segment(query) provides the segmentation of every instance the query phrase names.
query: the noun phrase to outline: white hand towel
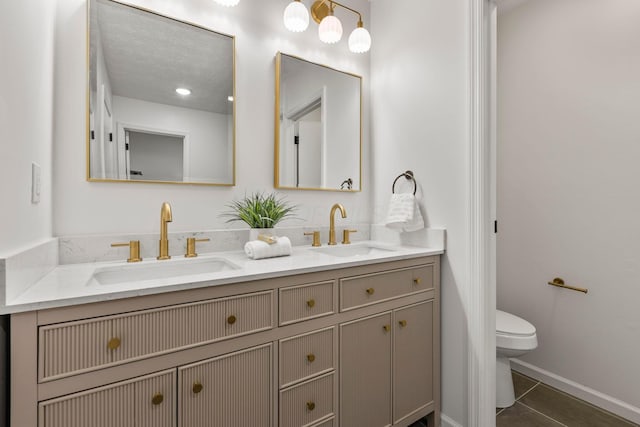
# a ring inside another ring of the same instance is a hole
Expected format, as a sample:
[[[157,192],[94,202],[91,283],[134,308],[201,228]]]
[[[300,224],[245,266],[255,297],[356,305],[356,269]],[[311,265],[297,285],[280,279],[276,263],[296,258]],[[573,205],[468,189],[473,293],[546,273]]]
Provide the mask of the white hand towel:
[[[398,194],[392,194],[390,199],[389,208],[386,221],[386,226],[395,230],[409,232],[418,230],[424,228],[424,222],[416,199],[414,195],[409,193],[402,193]]]
[[[247,242],[244,247],[245,252],[248,257],[255,260],[259,259],[283,256],[287,256],[291,254],[292,249],[290,239],[287,237],[277,237],[277,241],[272,244],[267,243],[263,241],[257,240]]]

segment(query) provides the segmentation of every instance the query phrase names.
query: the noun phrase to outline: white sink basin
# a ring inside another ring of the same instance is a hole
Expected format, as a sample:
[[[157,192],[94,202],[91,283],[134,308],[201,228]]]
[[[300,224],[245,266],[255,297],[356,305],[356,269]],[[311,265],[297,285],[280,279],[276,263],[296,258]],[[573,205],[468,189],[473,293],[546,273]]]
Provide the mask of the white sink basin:
[[[388,254],[396,250],[388,248],[366,244],[360,245],[341,245],[321,247],[312,249],[314,251],[324,254],[336,257],[350,257],[367,256]]]
[[[222,258],[199,258],[195,259],[185,259],[161,261],[137,264],[131,264],[120,266],[101,267],[95,271],[90,282],[100,285],[116,285],[122,283],[164,279],[177,277],[226,271],[239,269],[240,267]]]

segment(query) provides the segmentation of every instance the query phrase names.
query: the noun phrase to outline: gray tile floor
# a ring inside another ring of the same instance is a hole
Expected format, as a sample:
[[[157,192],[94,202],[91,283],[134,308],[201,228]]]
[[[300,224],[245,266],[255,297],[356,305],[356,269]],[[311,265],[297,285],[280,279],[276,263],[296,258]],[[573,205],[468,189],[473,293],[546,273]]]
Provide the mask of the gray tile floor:
[[[496,423],[497,427],[628,427],[632,426],[639,427],[639,425],[628,421],[542,383],[514,371],[513,374],[516,403],[511,407],[497,410]]]

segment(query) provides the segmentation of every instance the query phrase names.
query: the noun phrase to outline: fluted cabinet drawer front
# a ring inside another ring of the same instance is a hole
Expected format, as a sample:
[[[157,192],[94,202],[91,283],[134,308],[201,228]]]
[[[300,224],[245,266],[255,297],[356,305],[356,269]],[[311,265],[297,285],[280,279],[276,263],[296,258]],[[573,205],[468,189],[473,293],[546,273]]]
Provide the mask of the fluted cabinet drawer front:
[[[112,352],[107,346],[112,336],[112,324],[110,320],[88,320],[43,327],[39,328],[39,379],[53,378],[67,374],[89,370],[97,366],[104,365],[111,362]]]
[[[218,300],[175,306],[154,310],[148,310],[117,317],[113,321],[113,334],[120,340],[121,344],[119,348],[113,351],[113,361],[118,362],[145,357],[168,351],[202,343],[213,341],[224,338],[224,326],[223,319],[225,311],[225,302]]]
[[[340,311],[345,311],[418,292],[434,289],[434,265],[424,265],[422,266],[412,267],[340,279]]]
[[[225,307],[225,336],[228,337],[246,334],[268,329],[273,328],[273,291],[266,291],[227,299]]]
[[[39,403],[39,427],[45,427],[175,427],[176,419],[175,388],[176,371],[172,369],[148,376],[135,379],[43,402]]]
[[[268,427],[272,425],[272,350],[273,344],[269,344],[248,349],[179,368],[179,427],[226,427],[237,426]]]
[[[279,321],[280,325],[284,325],[309,319],[332,314],[335,312],[334,301],[334,296],[335,280],[317,283],[290,287],[280,289],[280,304]]]
[[[280,427],[297,427],[306,426],[313,423],[317,420],[333,415],[335,410],[333,394],[334,388],[334,374],[330,373],[313,380],[289,388],[284,390],[280,393]]]
[[[285,387],[295,382],[306,379],[318,374],[332,370],[335,366],[334,356],[335,352],[335,327],[330,328],[290,338],[284,339],[280,341],[280,351],[279,364],[280,386]]]

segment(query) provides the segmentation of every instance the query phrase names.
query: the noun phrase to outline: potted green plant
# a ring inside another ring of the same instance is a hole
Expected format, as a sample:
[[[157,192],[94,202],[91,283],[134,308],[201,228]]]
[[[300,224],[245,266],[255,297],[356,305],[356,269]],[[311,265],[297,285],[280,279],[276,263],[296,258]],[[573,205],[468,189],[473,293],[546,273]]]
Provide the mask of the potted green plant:
[[[239,200],[235,200],[227,206],[231,209],[221,215],[229,218],[226,222],[243,221],[251,227],[250,234],[250,240],[256,240],[259,234],[273,235],[273,227],[282,220],[286,218],[292,217],[297,207],[289,203],[274,193],[267,194],[260,192],[256,192]]]

